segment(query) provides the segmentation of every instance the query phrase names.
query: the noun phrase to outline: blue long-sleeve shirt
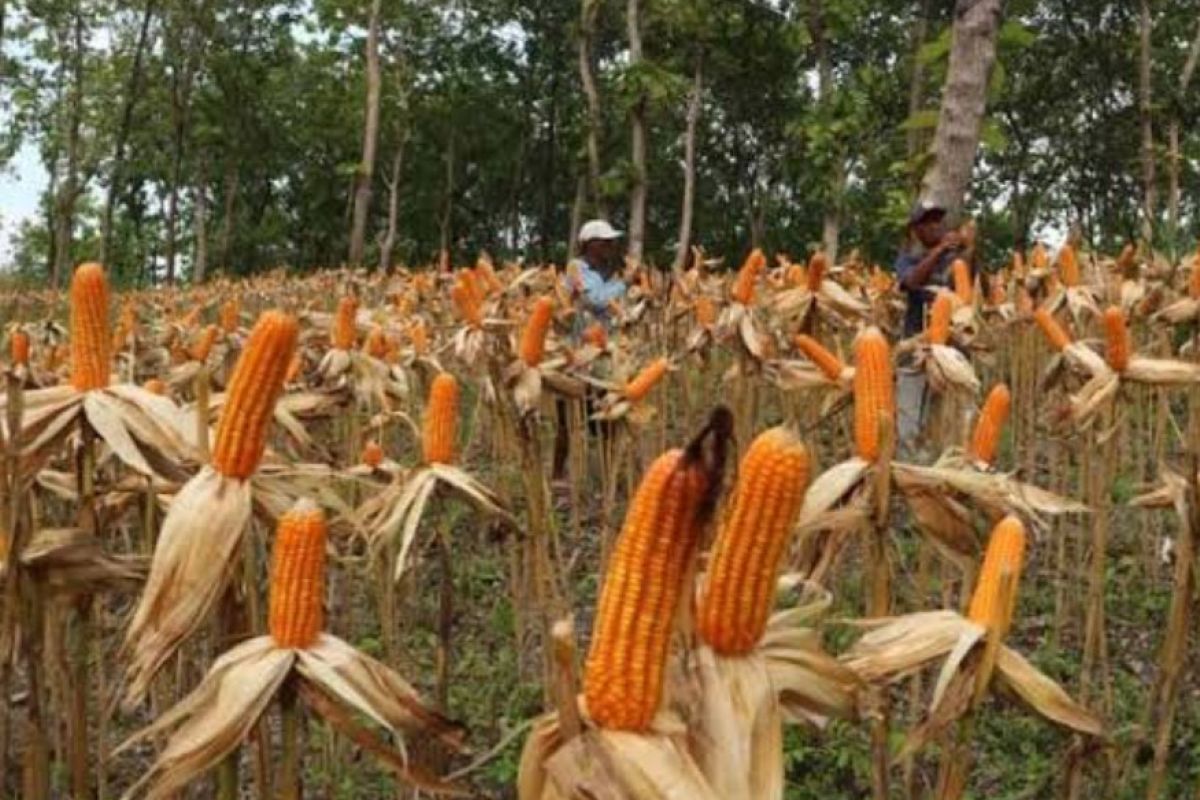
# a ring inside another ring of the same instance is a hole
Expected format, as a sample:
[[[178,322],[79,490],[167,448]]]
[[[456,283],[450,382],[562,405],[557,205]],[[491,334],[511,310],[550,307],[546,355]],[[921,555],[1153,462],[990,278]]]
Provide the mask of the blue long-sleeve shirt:
[[[956,251],[949,249],[942,253],[935,268],[924,286],[913,289],[907,288],[904,283],[913,270],[918,266],[928,252],[919,246],[901,251],[894,263],[894,270],[907,299],[904,326],[904,336],[908,337],[918,334],[924,329],[925,307],[932,299],[937,288],[950,286],[950,267],[957,255]]]
[[[579,275],[582,285],[581,300],[588,315],[607,326],[609,322],[609,306],[615,300],[623,298],[627,290],[625,282],[619,278],[610,278],[606,280],[603,275],[591,267],[582,257],[577,262],[579,269]],[[568,285],[568,290],[575,288]]]

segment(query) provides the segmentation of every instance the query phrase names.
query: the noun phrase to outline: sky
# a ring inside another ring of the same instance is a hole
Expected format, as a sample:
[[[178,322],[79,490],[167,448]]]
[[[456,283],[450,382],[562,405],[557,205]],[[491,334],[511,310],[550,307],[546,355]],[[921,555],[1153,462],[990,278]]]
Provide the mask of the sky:
[[[36,148],[26,143],[5,170],[0,170],[0,269],[8,268],[12,253],[10,238],[15,234],[23,220],[31,218],[37,214],[39,196],[45,187],[48,177],[40,162]]]

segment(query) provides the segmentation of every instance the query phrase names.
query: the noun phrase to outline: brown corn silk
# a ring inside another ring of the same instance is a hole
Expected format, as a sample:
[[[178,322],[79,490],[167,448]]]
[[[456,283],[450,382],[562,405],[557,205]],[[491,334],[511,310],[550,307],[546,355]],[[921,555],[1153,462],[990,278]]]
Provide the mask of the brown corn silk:
[[[246,480],[256,471],[266,447],[266,438],[276,402],[282,391],[290,362],[295,352],[298,338],[298,325],[294,318],[280,311],[266,311],[259,317],[236,364],[219,421],[212,458],[212,467],[227,477]]]
[[[812,337],[806,334],[798,334],[794,340],[795,346],[829,379],[835,381],[839,379],[845,367],[842,361],[833,353]]]
[[[452,374],[443,372],[436,376],[430,386],[428,402],[424,415],[422,443],[425,462],[431,464],[449,464],[454,462],[459,398],[459,384]]]
[[[762,637],[773,605],[778,567],[800,509],[809,480],[810,466],[807,450],[798,437],[786,427],[775,427],[758,436],[750,446],[741,462],[730,513],[717,538],[698,608],[697,629],[702,639],[720,654],[741,656],[751,651]]]
[[[1053,349],[1057,351],[1063,350],[1071,341],[1070,337],[1058,322],[1045,307],[1039,307],[1033,313],[1034,319]]]
[[[352,296],[347,296],[340,299],[334,319],[331,335],[331,343],[334,348],[340,350],[349,350],[354,347],[356,339],[356,318],[358,307],[358,300]]]
[[[79,266],[74,273],[70,289],[70,336],[71,384],[77,391],[84,392],[107,387],[110,382],[110,336],[108,319],[109,299],[109,287],[103,267],[94,261]]]
[[[607,568],[584,675],[584,693],[589,715],[602,728],[636,731],[647,730],[657,711],[662,697],[664,673],[672,631],[694,549],[699,537],[700,513],[708,487],[706,475],[699,464],[689,463],[681,450],[672,450],[657,458],[647,470],[632,501]]]
[[[1002,519],[992,531],[968,610],[968,619],[988,628],[989,634],[1002,640],[1007,635],[1014,615],[1017,599],[1017,588],[1022,570],[1026,541],[1026,532],[1023,523],[1016,517],[1011,515]],[[1003,590],[1006,581],[1012,583],[1006,598]]]
[[[857,456],[873,462],[880,454],[879,428],[881,416],[894,420],[895,412],[894,385],[889,344],[877,327],[866,328],[859,336],[854,343],[855,373],[853,385],[854,411],[854,431]]]
[[[631,380],[625,386],[623,392],[625,398],[631,401],[637,401],[645,398],[649,393],[660,381],[668,370],[669,362],[666,357],[659,357],[645,367]]]
[[[977,419],[970,443],[969,452],[972,458],[990,465],[993,462],[1004,426],[1009,416],[1011,404],[1011,394],[1006,384],[1000,382],[989,393]]]
[[[324,604],[327,525],[323,511],[309,500],[301,500],[279,518],[274,541],[269,591],[269,632],[279,647],[303,649],[311,645],[324,629]]]
[[[1113,369],[1119,372],[1125,370],[1128,366],[1132,351],[1131,339],[1124,313],[1119,307],[1111,306],[1105,310],[1103,317],[1106,346],[1106,360]]]
[[[952,296],[947,290],[938,291],[934,301],[931,306],[929,320],[926,332],[927,339],[932,344],[945,345],[949,342],[953,307]]]
[[[519,351],[520,359],[529,367],[538,367],[544,356],[546,339],[553,319],[554,301],[550,296],[542,296],[536,300],[521,337]]]

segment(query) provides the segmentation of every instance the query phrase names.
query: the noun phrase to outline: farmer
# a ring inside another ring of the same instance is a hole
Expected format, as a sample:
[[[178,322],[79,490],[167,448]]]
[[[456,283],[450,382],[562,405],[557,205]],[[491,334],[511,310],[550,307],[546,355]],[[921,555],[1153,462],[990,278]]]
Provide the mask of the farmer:
[[[576,305],[574,332],[577,338],[590,323],[598,322],[609,328],[613,304],[624,298],[628,284],[617,274],[624,260],[619,245],[622,234],[603,219],[593,219],[581,226],[577,238],[580,255],[567,266],[566,285]],[[568,410],[565,401],[559,399],[556,404],[557,422],[552,478],[557,481],[563,481],[569,449],[567,415]],[[589,422],[589,432],[607,434],[607,425]],[[593,398],[589,396],[586,402],[589,417]]]
[[[959,232],[944,230],[945,210],[935,203],[917,202],[908,218],[906,242],[895,262],[894,270],[907,299],[903,333],[906,339],[924,331],[926,309],[938,289],[951,286],[951,263],[964,252],[965,243]],[[897,395],[898,438],[902,446],[912,448],[922,431],[926,401],[924,373],[908,364],[898,366]]]
[[[576,298],[580,307],[576,328],[579,333],[592,319],[608,326],[612,304],[625,296],[627,289],[626,282],[617,274],[624,261],[618,245],[623,233],[613,228],[606,220],[594,219],[585,223],[580,229],[578,235],[579,256],[568,267],[568,288]]]

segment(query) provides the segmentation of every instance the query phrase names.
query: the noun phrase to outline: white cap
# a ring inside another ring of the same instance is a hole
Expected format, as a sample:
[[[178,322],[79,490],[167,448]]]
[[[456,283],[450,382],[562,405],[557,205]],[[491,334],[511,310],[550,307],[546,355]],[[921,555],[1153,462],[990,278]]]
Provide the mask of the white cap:
[[[613,240],[621,238],[623,236],[622,232],[615,229],[606,221],[601,219],[595,219],[587,222],[581,227],[578,236],[579,243],[584,243],[594,240]]]

